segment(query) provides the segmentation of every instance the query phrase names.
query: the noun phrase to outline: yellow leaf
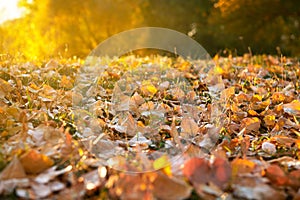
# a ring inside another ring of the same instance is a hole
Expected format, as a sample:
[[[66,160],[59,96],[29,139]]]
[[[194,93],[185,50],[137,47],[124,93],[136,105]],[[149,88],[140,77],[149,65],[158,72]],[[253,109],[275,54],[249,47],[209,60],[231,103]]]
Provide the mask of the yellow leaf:
[[[54,163],[52,159],[51,159],[47,156],[38,152],[35,150],[32,149],[28,151],[28,152],[21,156],[20,160],[22,164],[22,165],[27,173],[36,174],[41,172],[47,169],[53,165]]]
[[[224,69],[218,65],[215,67],[215,73],[219,75],[223,75],[221,74],[225,73]]]
[[[275,115],[267,115],[264,117],[264,121],[267,126],[274,126],[275,124]]]
[[[153,162],[153,168],[156,170],[158,170],[162,168],[166,167],[170,165],[169,159],[167,155],[164,155],[160,157]]]
[[[152,96],[157,92],[157,88],[150,82],[148,81],[147,81],[143,82],[143,83],[140,89],[141,89],[142,93],[147,96]]]
[[[6,110],[7,114],[8,114],[14,118],[14,119],[18,119],[20,114],[20,110],[16,107],[8,107]]]
[[[29,83],[31,84],[26,88],[32,93],[38,93],[40,89],[36,84],[32,82],[33,83]]]
[[[279,92],[275,92],[275,94],[274,92],[271,98],[272,99],[272,103],[277,104],[283,102],[286,98],[286,97],[283,93]]]
[[[252,102],[258,102],[262,101],[262,96],[257,94],[256,94],[252,96],[251,101]]]
[[[163,168],[163,172],[168,176],[171,177],[172,175],[172,170],[171,165],[169,165]]]
[[[69,80],[67,76],[63,75],[60,83],[60,87],[66,88],[67,89],[71,89],[73,86],[72,81],[70,79]]]

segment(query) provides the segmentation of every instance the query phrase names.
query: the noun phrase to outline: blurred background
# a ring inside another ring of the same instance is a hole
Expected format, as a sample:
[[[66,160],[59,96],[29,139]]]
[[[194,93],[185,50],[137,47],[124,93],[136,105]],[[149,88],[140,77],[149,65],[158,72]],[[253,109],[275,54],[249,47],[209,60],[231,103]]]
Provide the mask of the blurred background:
[[[44,0],[0,0],[0,54],[18,54],[28,58],[54,57],[58,56],[67,57],[76,56],[84,58],[103,40],[119,32],[134,28],[148,26],[163,27],[173,29],[188,35],[200,43],[212,56],[216,54],[227,55],[225,54],[240,55],[245,53],[282,55],[293,56],[300,56],[300,0],[294,0],[165,0]]]

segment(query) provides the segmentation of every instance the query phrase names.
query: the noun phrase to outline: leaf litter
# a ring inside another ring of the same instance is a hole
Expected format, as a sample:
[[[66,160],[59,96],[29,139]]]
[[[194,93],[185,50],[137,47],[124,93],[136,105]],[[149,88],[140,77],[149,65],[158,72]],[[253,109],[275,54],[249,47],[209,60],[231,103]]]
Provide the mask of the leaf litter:
[[[10,196],[26,199],[109,199],[182,199],[191,198],[216,199],[269,199],[295,199],[300,198],[300,166],[299,162],[300,136],[300,97],[300,73],[298,60],[261,55],[253,57],[243,57],[215,57],[216,71],[223,79],[225,87],[220,97],[225,100],[222,118],[225,122],[220,129],[214,129],[208,120],[221,113],[210,113],[213,105],[205,91],[220,90],[220,85],[209,86],[202,83],[199,75],[186,60],[161,57],[151,58],[153,63],[158,60],[172,64],[184,73],[191,87],[186,91],[182,88],[171,88],[170,79],[174,79],[178,74],[168,74],[166,80],[159,83],[154,75],[150,81],[143,81],[129,88],[115,87],[127,68],[138,64],[142,59],[133,57],[116,59],[109,65],[100,70],[102,74],[95,85],[88,76],[86,82],[78,87],[85,90],[89,95],[82,95],[72,88],[76,85],[73,81],[82,67],[81,61],[64,59],[45,62],[22,62],[15,60],[1,60],[0,80],[0,195],[4,198]],[[106,167],[106,163],[95,154],[100,152],[104,159],[110,158],[118,151],[123,151],[128,148],[153,153],[153,161],[146,157],[140,157],[146,168],[150,165],[158,171],[133,174],[119,171]],[[83,110],[82,116],[88,128],[81,132],[74,122],[72,104],[83,100],[92,104],[91,112],[97,114],[96,120]],[[160,147],[179,144],[182,139],[189,141],[190,145],[180,157],[172,162],[168,156],[159,154]],[[186,94],[197,106],[186,106],[184,110],[189,110],[190,115],[184,115],[180,102]],[[113,89],[119,88],[123,96],[113,96]],[[213,132],[218,137],[212,141],[207,135]],[[131,115],[119,114],[125,110],[132,110]],[[164,124],[159,124],[162,116],[167,118]],[[208,153],[205,147],[214,145]],[[158,132],[150,127],[160,127]],[[128,94],[134,88],[137,92]],[[83,136],[90,139],[81,140]],[[211,78],[210,83],[217,81]]]

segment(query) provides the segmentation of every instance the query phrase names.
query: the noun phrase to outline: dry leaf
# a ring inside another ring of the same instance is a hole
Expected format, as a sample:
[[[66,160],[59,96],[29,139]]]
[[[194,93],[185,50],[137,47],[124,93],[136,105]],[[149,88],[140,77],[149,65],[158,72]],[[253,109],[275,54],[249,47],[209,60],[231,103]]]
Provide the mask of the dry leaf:
[[[300,104],[299,100],[295,100],[293,101],[291,103],[285,104],[283,106],[284,113],[285,112],[291,115],[296,115],[294,116],[300,117]]]
[[[255,117],[251,118],[244,118],[241,122],[241,129],[245,128],[246,133],[253,132],[251,131],[256,132],[259,130],[261,121],[260,120],[259,118]]]
[[[142,85],[141,85],[140,89],[143,95],[148,96],[153,96],[157,91],[157,89],[151,82],[147,81],[143,81]]]
[[[71,89],[73,86],[73,84],[71,80],[67,76],[63,75],[60,82],[60,87],[68,89]]]
[[[207,184],[212,183],[222,189],[224,189],[227,185],[231,176],[231,167],[227,161],[221,158],[216,158],[211,165],[206,159],[202,158],[192,158],[185,163],[183,171],[184,175],[191,181],[194,186],[196,186],[200,184]]]
[[[174,177],[169,177],[166,175],[162,173],[158,173],[157,177],[153,183],[154,187],[153,192],[155,197],[159,199],[177,200],[184,199],[188,198],[190,196],[192,189],[192,187],[187,184],[184,180]]]
[[[159,170],[160,169],[171,165],[170,161],[167,155],[164,154],[164,155],[160,157],[155,160],[154,160],[153,164],[153,168],[156,170]]]
[[[229,87],[231,88],[227,88],[221,92],[221,99],[225,100],[226,101],[227,101],[235,95],[235,87]],[[241,98],[240,96],[239,98]]]
[[[26,178],[26,174],[24,169],[21,163],[17,157],[15,155],[14,157],[10,163],[4,168],[0,175],[0,180],[15,179],[19,179]]]
[[[35,199],[39,199],[44,198],[50,195],[52,192],[51,188],[47,185],[37,183],[33,183],[32,182],[31,187],[35,195]]]
[[[264,121],[267,126],[270,127],[274,126],[276,122],[275,120],[275,118],[276,120],[275,115],[267,115],[264,117]]]
[[[247,159],[243,159],[237,158],[239,159],[236,159],[231,162],[232,174],[233,177],[246,173],[251,173],[253,170],[255,166],[255,163]]]
[[[3,98],[10,93],[13,89],[11,85],[6,81],[0,78],[0,98]]]
[[[183,138],[188,139],[194,138],[198,133],[198,124],[190,117],[183,117],[182,121],[181,122],[181,128],[182,130],[180,134]]]
[[[40,153],[35,150],[31,149],[20,157],[20,161],[22,164],[26,173],[35,174],[39,173],[47,169],[53,165],[54,163],[54,161],[50,158],[47,156]]]
[[[279,186],[287,184],[289,180],[288,179],[287,175],[285,173],[279,166],[275,164],[271,164],[266,170],[266,178],[267,176],[270,180],[272,184],[279,185]]]

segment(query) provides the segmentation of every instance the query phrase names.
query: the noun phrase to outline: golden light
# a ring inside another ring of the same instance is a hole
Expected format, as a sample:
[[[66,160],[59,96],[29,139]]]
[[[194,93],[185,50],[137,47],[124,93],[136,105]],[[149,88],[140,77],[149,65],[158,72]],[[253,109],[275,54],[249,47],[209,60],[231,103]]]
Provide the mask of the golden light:
[[[0,24],[8,20],[9,20],[21,17],[24,12],[24,9],[18,7],[18,1],[20,0],[6,0],[4,1],[0,1]]]

